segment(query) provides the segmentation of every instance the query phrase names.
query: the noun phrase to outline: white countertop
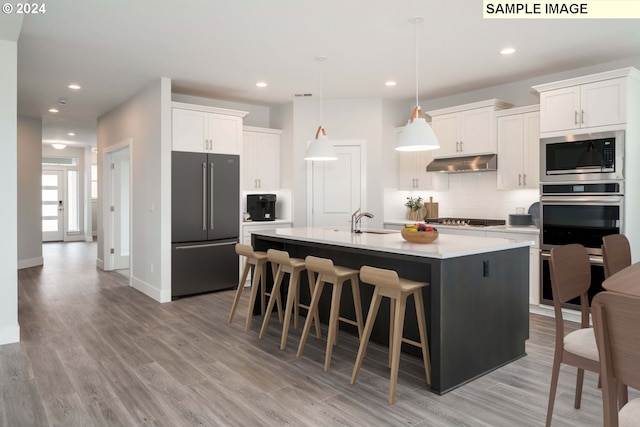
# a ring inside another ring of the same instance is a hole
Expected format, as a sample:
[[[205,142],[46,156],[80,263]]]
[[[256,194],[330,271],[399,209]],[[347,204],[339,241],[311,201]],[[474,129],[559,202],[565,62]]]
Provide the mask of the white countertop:
[[[304,228],[282,228],[273,230],[253,231],[254,235],[278,237],[294,240],[314,243],[331,244],[338,246],[432,258],[444,259],[530,246],[531,241],[519,241],[508,239],[451,235],[441,233],[433,243],[427,244],[410,243],[404,240],[399,231],[387,230],[377,230],[382,234],[374,233],[363,233],[359,234],[351,233],[348,228],[334,227],[308,227]]]

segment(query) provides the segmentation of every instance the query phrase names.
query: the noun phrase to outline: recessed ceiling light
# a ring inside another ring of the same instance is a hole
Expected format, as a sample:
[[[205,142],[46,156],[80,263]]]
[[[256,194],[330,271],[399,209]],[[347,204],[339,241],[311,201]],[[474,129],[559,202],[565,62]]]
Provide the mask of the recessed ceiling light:
[[[70,132],[66,135],[70,136],[74,136],[77,135],[73,132]]]
[[[58,109],[54,108],[50,108],[48,111],[52,113],[58,113],[59,111]]]
[[[512,54],[516,52],[516,49],[514,48],[505,48],[500,51],[500,54],[504,55],[508,55]]]
[[[259,82],[255,84],[257,85],[255,86],[262,88],[266,87],[269,85],[265,82]]]
[[[77,84],[73,83],[68,85],[68,88],[73,90],[77,90],[81,89],[81,86]]]
[[[397,83],[394,81],[389,81],[385,82],[385,85],[390,87],[395,86],[396,86]]]

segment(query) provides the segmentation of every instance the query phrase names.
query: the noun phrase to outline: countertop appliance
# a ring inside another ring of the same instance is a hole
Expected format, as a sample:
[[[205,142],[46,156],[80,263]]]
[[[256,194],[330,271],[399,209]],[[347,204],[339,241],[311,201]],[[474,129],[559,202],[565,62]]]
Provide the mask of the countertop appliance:
[[[541,181],[553,183],[564,182],[619,180],[623,179],[624,144],[625,134],[623,130],[615,131],[547,138],[541,139]]]
[[[249,220],[256,221],[272,221],[276,219],[276,202],[277,198],[275,194],[247,194],[247,211],[250,216]]]
[[[488,219],[457,218],[446,217],[448,218],[437,218],[425,219],[425,223],[429,224],[442,225],[452,226],[471,227],[480,227],[501,226],[506,225],[506,220]]]
[[[172,298],[236,287],[238,283],[238,261],[234,245],[238,242],[240,222],[240,182],[239,155],[234,155],[172,151]]]

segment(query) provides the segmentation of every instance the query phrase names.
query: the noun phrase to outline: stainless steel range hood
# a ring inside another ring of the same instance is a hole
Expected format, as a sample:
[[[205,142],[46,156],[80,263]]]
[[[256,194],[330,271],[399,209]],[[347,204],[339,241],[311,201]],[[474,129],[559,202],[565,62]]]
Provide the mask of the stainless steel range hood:
[[[472,172],[495,171],[497,170],[497,154],[487,154],[484,155],[457,157],[434,159],[426,168],[426,172],[446,172],[451,173]]]

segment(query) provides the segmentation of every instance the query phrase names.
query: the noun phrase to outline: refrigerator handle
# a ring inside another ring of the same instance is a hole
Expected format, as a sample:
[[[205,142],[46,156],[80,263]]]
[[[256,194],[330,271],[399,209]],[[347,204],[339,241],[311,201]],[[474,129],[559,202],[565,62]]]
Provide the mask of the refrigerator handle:
[[[206,162],[202,164],[202,193],[203,191],[202,198],[202,221],[203,231],[206,231],[206,201],[207,196],[206,189]]]
[[[212,161],[210,164],[210,229],[214,231],[214,164]]]

